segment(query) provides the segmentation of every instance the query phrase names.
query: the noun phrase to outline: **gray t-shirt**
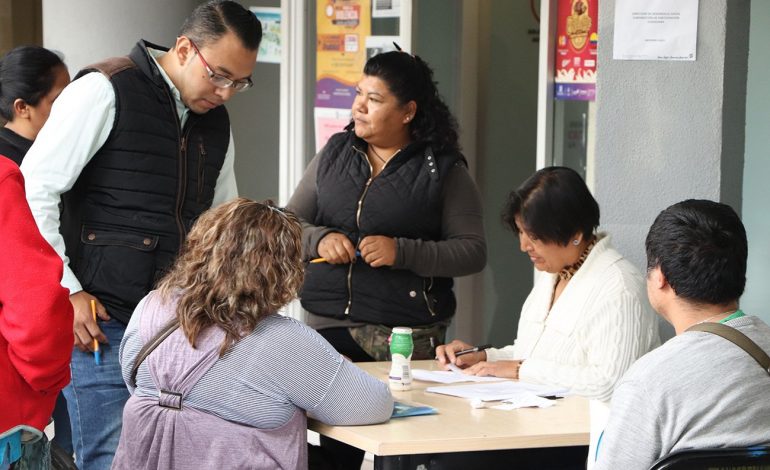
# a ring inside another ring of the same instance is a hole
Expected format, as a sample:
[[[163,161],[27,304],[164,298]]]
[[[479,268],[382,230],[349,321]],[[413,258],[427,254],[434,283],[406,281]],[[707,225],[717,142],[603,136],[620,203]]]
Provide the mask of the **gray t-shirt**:
[[[613,393],[609,422],[600,440],[595,469],[646,470],[658,459],[678,450],[770,444],[770,376],[742,349],[723,338],[707,332],[687,332],[677,336],[641,358],[627,372]],[[766,351],[770,353],[770,327],[755,316],[745,316],[728,321],[726,325],[738,329]]]

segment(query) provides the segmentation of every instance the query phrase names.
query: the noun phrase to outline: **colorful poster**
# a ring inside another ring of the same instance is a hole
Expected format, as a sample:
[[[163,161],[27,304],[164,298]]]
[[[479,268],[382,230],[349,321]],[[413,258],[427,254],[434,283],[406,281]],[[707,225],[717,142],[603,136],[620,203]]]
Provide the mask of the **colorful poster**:
[[[557,15],[557,33],[555,67],[555,83],[554,98],[561,100],[574,100],[593,101],[595,97],[595,89],[597,64],[598,22],[598,0],[558,0]]]
[[[317,0],[317,30],[316,87],[315,106],[325,108],[350,109],[354,100],[356,83],[360,79],[365,63],[365,38],[371,34],[371,0]]]
[[[249,9],[259,20],[262,26],[263,34],[257,57],[257,62],[272,63],[280,64],[281,55],[281,13],[280,8],[274,7],[250,7]]]

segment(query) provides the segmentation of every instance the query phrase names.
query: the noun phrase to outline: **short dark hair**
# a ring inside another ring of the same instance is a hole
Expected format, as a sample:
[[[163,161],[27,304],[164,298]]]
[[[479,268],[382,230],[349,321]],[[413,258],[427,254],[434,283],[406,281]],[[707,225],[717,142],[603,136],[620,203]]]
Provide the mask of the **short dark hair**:
[[[581,232],[585,240],[591,238],[600,221],[600,212],[598,204],[590,192],[584,181],[576,171],[566,167],[546,167],[533,174],[516,189],[510,192],[502,213],[502,222],[518,234],[515,219],[520,218],[523,226],[520,228],[543,242],[554,242],[563,246],[567,245],[576,232]]]
[[[56,80],[56,67],[65,67],[62,59],[55,53],[47,49],[37,46],[20,46],[9,51],[0,61],[0,115],[6,120],[11,121],[14,117],[13,104],[16,99],[21,99],[30,106],[36,106],[42,98],[50,92]]]
[[[670,206],[659,214],[652,225],[646,238],[647,271],[659,267],[677,296],[697,304],[723,304],[739,299],[745,288],[748,249],[746,231],[737,213],[728,205],[712,201],[690,199]]]
[[[196,7],[184,23],[178,35],[188,37],[199,47],[204,47],[218,40],[229,31],[233,32],[240,40],[245,48],[252,50],[258,49],[262,38],[262,26],[256,16],[237,2],[229,0],[214,0],[202,4]]]
[[[459,151],[457,122],[438,92],[437,84],[433,79],[433,70],[418,56],[399,51],[391,51],[373,56],[366,62],[363,73],[383,80],[390,90],[402,105],[414,100],[417,106],[416,112],[409,124],[410,138],[416,142],[428,142],[436,152]]]

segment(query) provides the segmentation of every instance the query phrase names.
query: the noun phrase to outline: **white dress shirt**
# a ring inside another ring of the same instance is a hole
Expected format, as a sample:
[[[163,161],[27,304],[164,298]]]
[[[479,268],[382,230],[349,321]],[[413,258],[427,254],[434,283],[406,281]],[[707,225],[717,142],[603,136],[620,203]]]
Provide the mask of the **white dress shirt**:
[[[59,206],[61,195],[71,189],[90,160],[105,143],[112,130],[116,112],[114,88],[108,78],[99,72],[91,72],[68,85],[53,104],[49,118],[22,162],[21,168],[25,181],[27,199],[41,233],[63,259],[64,265],[62,284],[72,294],[84,290],[68,264],[64,240],[59,231],[60,223],[60,213]],[[234,170],[234,146],[231,131],[230,139],[224,162],[216,183],[212,207],[238,196]],[[189,108],[182,102],[180,93],[162,68],[157,65],[174,98],[181,126],[185,123],[189,114]],[[149,49],[154,60],[165,52]]]

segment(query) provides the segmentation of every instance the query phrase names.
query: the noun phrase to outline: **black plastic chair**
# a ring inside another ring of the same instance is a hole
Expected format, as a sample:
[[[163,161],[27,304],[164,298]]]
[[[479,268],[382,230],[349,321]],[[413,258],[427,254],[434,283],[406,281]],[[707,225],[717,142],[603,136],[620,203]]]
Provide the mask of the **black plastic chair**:
[[[770,470],[770,446],[753,446],[751,447],[739,447],[685,450],[672,453],[660,459],[651,466],[649,470],[694,470],[709,469],[728,470],[732,469],[753,470]]]

